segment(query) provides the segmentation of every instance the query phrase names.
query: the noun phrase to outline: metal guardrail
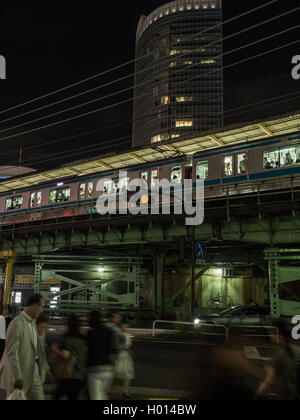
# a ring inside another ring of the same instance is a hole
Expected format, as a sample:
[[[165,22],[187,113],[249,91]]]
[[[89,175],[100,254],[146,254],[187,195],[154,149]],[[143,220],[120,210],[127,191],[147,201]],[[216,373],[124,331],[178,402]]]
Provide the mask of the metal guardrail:
[[[225,330],[225,334],[218,333],[214,332],[209,332],[203,331],[202,334],[209,335],[224,336],[226,337],[226,341],[228,341],[228,331],[227,327],[223,325],[213,324],[201,324],[201,328],[203,326],[218,328],[220,327],[224,329]],[[169,321],[165,320],[156,320],[153,322],[152,333],[152,337],[156,336],[155,335],[155,328],[157,323],[180,324],[178,325],[190,325],[194,326],[194,323],[192,322]]]
[[[200,323],[199,329],[203,327],[214,328],[224,328],[225,334],[214,332],[202,331],[202,335],[207,335],[224,336],[227,342],[231,337],[230,331],[234,329],[253,329],[257,330],[258,329],[262,329],[266,330],[266,334],[249,334],[241,332],[239,335],[243,337],[265,337],[276,336],[277,344],[279,341],[279,331],[277,327],[273,326],[266,326],[256,325],[258,326],[240,325],[228,326],[217,324],[210,324]],[[194,326],[194,323],[190,322],[171,321],[163,320],[154,320],[152,328],[152,337],[155,337],[156,323],[161,323],[185,325],[190,325]],[[275,331],[275,334],[270,334],[270,331]]]
[[[235,325],[233,326],[229,326],[227,327],[228,331],[228,337],[230,337],[230,330],[235,329],[253,329],[257,330],[258,329],[263,329],[268,331],[264,334],[249,334],[241,332],[239,335],[243,337],[265,337],[276,336],[276,340],[278,344],[279,342],[279,331],[277,327],[273,326],[252,325]],[[271,331],[275,331],[275,334],[270,334],[270,330]]]

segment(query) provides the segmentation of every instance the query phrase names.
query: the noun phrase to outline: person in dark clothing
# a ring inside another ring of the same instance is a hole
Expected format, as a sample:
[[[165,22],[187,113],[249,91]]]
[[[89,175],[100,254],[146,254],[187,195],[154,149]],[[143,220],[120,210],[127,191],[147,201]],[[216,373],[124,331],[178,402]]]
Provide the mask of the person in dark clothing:
[[[113,358],[117,351],[115,346],[114,331],[103,324],[101,314],[97,311],[90,312],[89,321],[89,325],[91,329],[88,333],[87,337],[88,349],[88,386],[90,398],[92,400],[106,400],[110,388],[114,378]]]
[[[80,392],[84,385],[86,370],[87,347],[86,338],[80,332],[80,326],[78,317],[74,315],[69,317],[67,323],[68,331],[59,342],[54,344],[52,348],[58,357],[70,362],[72,358],[72,370],[66,374],[64,378],[59,377],[58,387],[56,393],[55,399],[59,400],[63,395],[67,395],[68,400],[78,400]]]
[[[265,370],[266,374],[264,379],[260,384],[255,397],[262,399],[267,398],[267,394],[270,390],[275,395],[274,399],[281,400],[297,400],[298,396],[297,381],[297,377],[296,373],[297,371],[295,355],[290,345],[289,333],[283,323],[279,323],[277,326],[279,330],[279,342],[274,345],[274,353],[271,361],[265,363]],[[272,339],[275,340],[276,336],[272,336]]]

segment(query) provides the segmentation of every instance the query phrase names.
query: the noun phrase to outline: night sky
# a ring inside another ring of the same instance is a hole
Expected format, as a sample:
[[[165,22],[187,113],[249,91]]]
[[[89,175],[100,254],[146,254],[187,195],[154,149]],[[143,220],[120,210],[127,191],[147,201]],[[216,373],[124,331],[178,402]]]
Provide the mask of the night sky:
[[[26,1],[21,4],[6,2],[0,6],[0,55],[4,55],[7,61],[7,80],[0,80],[0,111],[48,93],[134,59],[136,28],[141,14],[147,14],[167,2],[163,0],[124,0],[78,3],[46,1],[31,6]],[[4,122],[4,120],[124,76],[134,72],[134,63],[125,67],[63,92],[26,106],[0,114],[0,165],[18,164],[19,148],[23,141],[23,165],[41,169],[58,166],[64,163],[117,149],[122,150],[130,148],[132,102],[96,113],[91,116],[31,133],[21,135],[2,141],[6,137],[79,114],[132,98],[133,90],[48,119],[9,131],[2,130],[126,88],[133,85],[133,78],[50,108],[19,118]],[[300,81],[294,81],[291,76],[291,60],[294,55],[300,55],[300,43],[224,71],[225,107],[225,125],[299,109]],[[299,10],[287,16],[223,43],[225,52],[267,36],[300,24],[300,14]],[[300,4],[294,0],[278,0],[275,4],[251,15],[224,26],[224,37],[296,7]],[[224,61],[225,66],[299,39],[300,27],[276,38],[225,56]],[[239,1],[235,0],[223,0],[223,19],[227,20],[269,0]],[[283,95],[290,95],[248,108],[234,109]],[[98,130],[82,137],[75,137],[83,132]],[[288,100],[292,100],[276,105],[276,101]]]

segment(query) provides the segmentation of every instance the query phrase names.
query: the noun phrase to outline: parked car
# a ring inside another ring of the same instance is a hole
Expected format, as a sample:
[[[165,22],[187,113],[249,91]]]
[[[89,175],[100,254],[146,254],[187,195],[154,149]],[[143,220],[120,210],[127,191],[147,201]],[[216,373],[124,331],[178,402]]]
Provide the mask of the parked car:
[[[242,306],[234,307],[227,309],[222,312],[218,314],[200,315],[195,317],[194,322],[195,329],[201,327],[201,324],[233,325],[269,325],[271,318],[269,310],[255,305],[249,306]]]

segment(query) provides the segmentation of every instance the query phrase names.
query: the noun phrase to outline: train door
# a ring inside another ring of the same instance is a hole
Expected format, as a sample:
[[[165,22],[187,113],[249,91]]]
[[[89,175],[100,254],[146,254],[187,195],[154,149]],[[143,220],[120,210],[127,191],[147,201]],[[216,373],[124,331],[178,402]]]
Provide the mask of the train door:
[[[246,152],[243,152],[236,155],[236,167],[237,175],[246,175],[248,172],[248,157]]]
[[[224,158],[223,173],[223,175],[226,179],[226,177],[230,177],[234,175],[234,160],[233,155],[226,155]]]
[[[208,177],[208,161],[201,161],[196,163],[195,172],[196,170],[196,181],[199,180],[206,180]]]
[[[84,200],[88,200],[92,198],[93,196],[93,182],[85,182],[79,184],[79,201]]]

